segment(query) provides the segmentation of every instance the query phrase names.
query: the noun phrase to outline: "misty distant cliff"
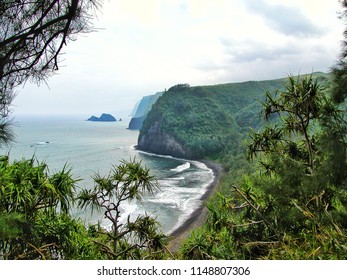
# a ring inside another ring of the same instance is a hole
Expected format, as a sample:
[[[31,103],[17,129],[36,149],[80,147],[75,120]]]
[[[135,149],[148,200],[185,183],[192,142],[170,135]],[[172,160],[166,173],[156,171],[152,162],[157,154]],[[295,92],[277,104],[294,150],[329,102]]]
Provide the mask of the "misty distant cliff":
[[[163,93],[164,92],[157,92],[156,94],[152,95],[144,96],[141,100],[135,107],[132,114],[132,117],[129,124],[128,129],[137,130],[141,129],[143,122],[153,105],[157,100]]]

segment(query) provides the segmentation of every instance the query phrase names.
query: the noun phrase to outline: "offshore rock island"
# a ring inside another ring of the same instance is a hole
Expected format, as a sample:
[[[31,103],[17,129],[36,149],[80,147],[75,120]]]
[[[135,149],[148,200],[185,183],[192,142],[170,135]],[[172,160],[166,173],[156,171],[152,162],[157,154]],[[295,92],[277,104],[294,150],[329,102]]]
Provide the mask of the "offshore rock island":
[[[103,113],[100,117],[92,116],[88,119],[87,120],[87,121],[100,122],[115,122],[117,121],[115,117],[110,114]]]

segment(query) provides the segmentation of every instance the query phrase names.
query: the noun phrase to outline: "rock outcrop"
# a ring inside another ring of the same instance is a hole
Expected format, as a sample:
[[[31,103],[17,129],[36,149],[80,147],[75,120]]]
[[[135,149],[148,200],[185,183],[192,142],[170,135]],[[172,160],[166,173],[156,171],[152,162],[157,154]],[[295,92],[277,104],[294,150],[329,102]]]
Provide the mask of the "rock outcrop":
[[[189,159],[193,159],[194,157],[190,150],[177,141],[175,138],[168,133],[164,132],[160,129],[160,125],[157,120],[148,130],[145,134],[140,134],[138,142],[138,149],[149,152],[157,154],[166,155],[170,155],[174,157],[184,158]]]
[[[102,122],[116,122],[117,120],[110,114],[103,113],[100,117],[92,116],[86,121]]]
[[[99,121],[99,118],[93,115],[94,116],[92,116],[86,121]]]

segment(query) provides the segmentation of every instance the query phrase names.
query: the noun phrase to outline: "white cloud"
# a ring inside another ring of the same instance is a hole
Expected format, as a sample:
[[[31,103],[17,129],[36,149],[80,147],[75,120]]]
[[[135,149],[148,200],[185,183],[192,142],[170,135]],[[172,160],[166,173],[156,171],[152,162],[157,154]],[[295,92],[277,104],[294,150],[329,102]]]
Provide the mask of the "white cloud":
[[[79,36],[76,42],[70,42],[65,49],[63,65],[57,75],[48,80],[50,90],[44,85],[38,88],[29,84],[23,89],[19,89],[19,95],[15,100],[15,113],[77,113],[96,114],[106,112],[125,115],[130,112],[135,104],[142,96],[155,93],[178,83],[188,83],[192,85],[213,84],[248,80],[277,78],[292,73],[316,71],[327,71],[337,57],[339,50],[339,42],[342,38],[343,23],[337,19],[338,1],[324,0],[295,0],[291,1],[277,0],[248,1],[228,0],[205,1],[201,0],[164,1],[156,0],[140,1],[111,0],[104,3],[103,11],[95,22],[95,26],[100,28],[99,32]],[[288,11],[292,16],[287,16]]]
[[[287,6],[282,4],[270,3],[264,0],[253,1],[249,0],[245,0],[246,5],[250,11],[263,17],[266,23],[276,30],[287,35],[292,36],[318,36],[322,34],[323,30],[314,24],[309,18],[304,11],[300,11],[299,7],[291,6]]]

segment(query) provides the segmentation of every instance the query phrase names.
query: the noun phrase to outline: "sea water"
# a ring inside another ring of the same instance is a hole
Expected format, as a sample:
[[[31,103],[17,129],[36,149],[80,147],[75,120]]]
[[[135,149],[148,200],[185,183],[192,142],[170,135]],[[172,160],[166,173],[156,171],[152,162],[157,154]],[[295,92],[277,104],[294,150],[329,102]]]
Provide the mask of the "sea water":
[[[14,131],[16,135],[15,142],[9,146],[0,148],[0,154],[9,153],[11,161],[35,156],[39,161],[45,161],[49,167],[50,174],[62,170],[66,164],[72,169],[73,178],[82,179],[77,183],[80,189],[84,188],[89,189],[95,185],[91,177],[97,173],[103,176],[108,175],[113,167],[123,160],[128,161],[133,159],[140,161],[142,165],[150,169],[150,173],[157,179],[160,187],[153,195],[145,195],[141,201],[123,202],[122,207],[122,219],[126,219],[129,214],[133,220],[139,215],[147,213],[157,219],[162,226],[163,232],[168,234],[181,225],[201,203],[200,199],[213,179],[213,172],[200,162],[183,160],[164,155],[156,155],[140,151],[135,149],[139,132],[127,129],[129,120],[113,122],[94,122],[84,121],[88,116],[17,116],[15,120]],[[75,216],[90,224],[100,223],[106,228],[111,225],[103,218],[101,213],[74,208],[73,212]]]

